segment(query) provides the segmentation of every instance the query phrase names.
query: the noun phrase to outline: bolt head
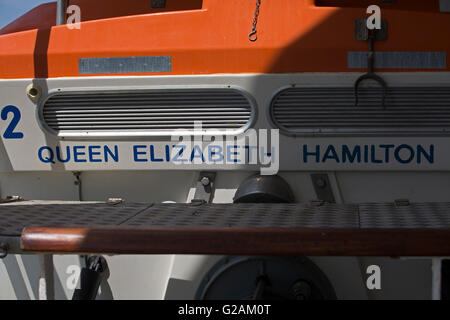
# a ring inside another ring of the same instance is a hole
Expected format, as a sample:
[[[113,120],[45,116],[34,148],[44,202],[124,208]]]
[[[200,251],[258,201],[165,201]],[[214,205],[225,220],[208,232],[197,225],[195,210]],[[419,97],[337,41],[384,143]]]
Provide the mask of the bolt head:
[[[203,177],[201,180],[201,182],[203,186],[207,186],[211,184],[209,183],[211,183],[209,178],[207,177]]]
[[[326,185],[326,181],[323,179],[320,179],[316,180],[316,185],[320,188],[324,188]]]

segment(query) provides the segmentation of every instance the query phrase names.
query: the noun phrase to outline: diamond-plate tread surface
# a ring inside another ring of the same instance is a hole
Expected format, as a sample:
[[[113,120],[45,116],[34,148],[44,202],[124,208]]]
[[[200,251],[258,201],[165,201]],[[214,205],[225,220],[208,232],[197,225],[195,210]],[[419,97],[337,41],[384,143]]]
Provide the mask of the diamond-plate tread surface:
[[[439,203],[412,203],[407,206],[397,206],[392,203],[379,203],[363,204],[359,205],[360,225],[361,228],[409,228],[414,229],[425,228],[439,229],[450,228],[450,203]]]
[[[234,227],[247,228],[334,228],[338,229],[359,228],[373,228],[377,229],[402,228],[421,229],[425,228],[440,229],[450,229],[450,203],[413,203],[407,206],[397,206],[392,203],[352,204],[328,204],[317,206],[310,203],[286,204],[206,204],[202,205],[184,204],[142,204],[126,203],[113,205],[105,203],[33,201],[0,204],[0,236],[20,236],[22,230],[25,226],[72,227],[122,226],[133,227],[195,227],[230,228]]]
[[[124,224],[128,226],[191,227],[231,227],[254,228],[358,228],[357,205],[330,205],[316,206],[306,204],[221,204],[189,205],[165,204],[152,206]]]
[[[23,228],[29,226],[62,227],[68,226],[72,227],[111,226],[116,226],[130,219],[143,210],[149,207],[151,204],[123,204],[113,205],[105,203],[56,202],[52,201],[48,202],[42,201],[29,201],[23,202],[4,204],[0,205],[0,235],[5,236],[20,236]]]

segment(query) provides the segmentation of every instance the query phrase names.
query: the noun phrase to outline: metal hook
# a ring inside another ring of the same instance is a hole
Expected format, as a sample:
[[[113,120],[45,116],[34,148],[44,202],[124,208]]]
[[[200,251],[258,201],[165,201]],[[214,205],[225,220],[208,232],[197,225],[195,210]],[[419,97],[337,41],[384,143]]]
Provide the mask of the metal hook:
[[[359,86],[363,81],[368,80],[373,80],[379,83],[382,87],[383,92],[382,95],[382,105],[383,109],[386,109],[385,103],[387,92],[387,84],[384,79],[374,73],[374,54],[373,47],[374,35],[372,32],[369,36],[369,52],[367,57],[368,67],[368,71],[357,79],[354,85],[355,99],[355,105],[357,108],[359,101],[358,96],[358,92]]]
[[[252,31],[249,35],[249,37],[248,35],[250,41],[254,42],[257,41],[257,32],[256,30],[252,30]]]
[[[385,81],[379,76],[373,73],[366,73],[358,78],[355,83],[354,87],[355,95],[355,105],[357,108],[358,104],[358,92],[359,86],[363,81],[368,80],[373,80],[377,82],[381,85],[383,90],[382,97],[382,105],[383,109],[386,109],[385,100],[386,100],[387,90],[387,85]]]

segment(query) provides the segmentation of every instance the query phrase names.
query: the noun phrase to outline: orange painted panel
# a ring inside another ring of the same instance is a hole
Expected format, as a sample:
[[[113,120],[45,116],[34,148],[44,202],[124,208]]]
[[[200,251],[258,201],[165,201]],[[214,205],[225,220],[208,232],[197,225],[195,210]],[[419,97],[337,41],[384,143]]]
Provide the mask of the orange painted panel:
[[[33,30],[0,35],[0,78],[49,77],[79,76],[78,64],[79,58],[149,56],[172,56],[172,72],[163,74],[178,75],[232,73],[340,72],[355,72],[347,67],[347,51],[367,51],[367,43],[354,40],[354,19],[366,17],[365,7],[351,7],[351,0],[348,7],[317,7],[313,0],[293,0],[273,1],[263,0],[258,23],[258,41],[251,43],[248,39],[254,15],[255,1],[229,0],[204,0],[201,9],[192,5],[192,10],[177,10],[174,6],[172,11],[103,19],[83,22],[80,30],[70,30],[65,26],[41,27]],[[450,52],[450,43],[448,35],[450,28],[450,14],[439,12],[433,1],[409,0],[413,7],[420,3],[424,10],[408,10],[403,0],[396,4],[387,4],[382,12],[389,25],[388,40],[375,43],[375,51],[439,51]],[[90,2],[92,14],[100,14],[102,5],[111,1],[98,0]],[[125,1],[117,1],[116,6],[123,6],[123,13],[129,4]],[[115,10],[106,12],[104,16],[111,16]],[[157,75],[158,73],[139,73],[139,75]],[[409,69],[393,71],[419,71]],[[167,0],[168,6],[175,0]],[[40,13],[35,12],[37,22]],[[434,71],[449,71],[448,68]]]

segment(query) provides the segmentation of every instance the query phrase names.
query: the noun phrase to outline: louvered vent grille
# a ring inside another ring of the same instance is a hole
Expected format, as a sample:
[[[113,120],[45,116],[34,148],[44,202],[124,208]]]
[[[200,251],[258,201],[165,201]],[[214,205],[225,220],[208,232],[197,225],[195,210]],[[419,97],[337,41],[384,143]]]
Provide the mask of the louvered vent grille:
[[[126,91],[102,92],[58,92],[46,100],[41,110],[41,117],[46,126],[61,136],[86,136],[93,135],[98,136],[119,135],[123,136],[132,135],[169,135],[179,128],[190,131],[194,129],[195,121],[201,121],[202,129],[208,132],[230,130],[230,132],[241,132],[249,126],[254,112],[252,103],[241,91],[234,89],[193,89],[190,90]]]
[[[448,135],[450,131],[450,87],[403,87],[389,88],[387,96],[385,110],[381,105],[382,91],[377,88],[361,88],[359,94],[359,107],[354,106],[355,100],[353,88],[324,87],[322,88],[291,88],[281,91],[273,100],[271,106],[271,116],[274,124],[287,134],[302,136],[379,134],[392,135],[421,135],[425,134],[438,135]]]

